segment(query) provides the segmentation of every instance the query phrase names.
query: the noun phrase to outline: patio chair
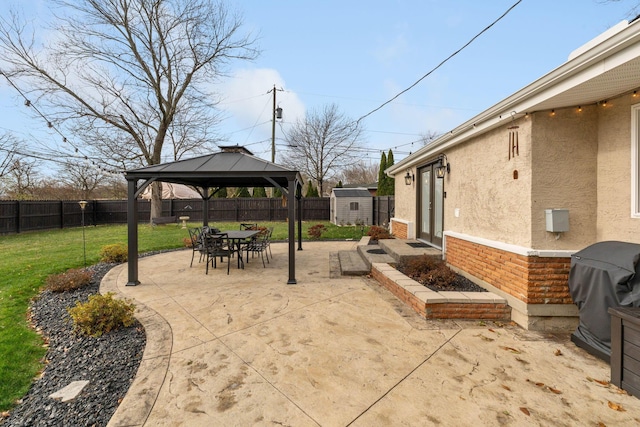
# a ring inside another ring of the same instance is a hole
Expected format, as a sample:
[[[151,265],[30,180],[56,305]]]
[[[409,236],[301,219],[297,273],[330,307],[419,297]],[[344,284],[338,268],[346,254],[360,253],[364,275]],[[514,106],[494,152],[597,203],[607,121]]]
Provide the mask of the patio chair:
[[[274,227],[269,227],[268,230],[268,237],[266,241],[266,247],[267,247],[269,251],[269,255],[273,258],[270,245],[272,240],[272,236],[274,229]]]
[[[257,223],[240,223],[240,230],[253,230],[258,228],[258,227]]]
[[[217,268],[217,260],[219,257],[222,262],[224,258],[227,258],[227,274],[229,274],[231,257],[233,250],[226,233],[220,233],[216,234],[205,234],[204,236],[206,256],[206,274],[208,274],[209,264],[210,262],[214,268]]]
[[[191,243],[192,253],[192,257],[190,267],[192,267],[193,262],[196,251],[199,253],[199,262],[201,262],[206,253],[205,248],[204,242],[202,236],[202,229],[199,227],[195,227],[193,228],[189,228],[188,230]]]
[[[267,246],[267,241],[269,237],[269,231],[266,229],[257,235],[255,239],[250,241],[246,246],[245,249],[247,252],[247,260],[249,252],[251,252],[253,256],[259,253],[261,257],[263,263],[263,267],[266,268],[266,265],[264,261],[264,257],[266,252]],[[267,262],[269,262],[268,254],[267,256]]]

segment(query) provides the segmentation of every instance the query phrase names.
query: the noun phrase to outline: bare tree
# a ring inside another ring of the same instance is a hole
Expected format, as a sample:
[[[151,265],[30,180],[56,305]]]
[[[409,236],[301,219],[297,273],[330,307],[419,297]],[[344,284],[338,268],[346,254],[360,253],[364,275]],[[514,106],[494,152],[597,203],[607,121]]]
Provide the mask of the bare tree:
[[[83,199],[90,199],[95,197],[95,190],[99,188],[107,178],[107,174],[86,162],[81,162],[77,163],[67,163],[64,168],[60,177],[60,181],[65,185],[73,189],[77,197]]]
[[[296,169],[315,181],[320,195],[322,198],[325,181],[332,179],[344,168],[358,160],[358,155],[355,149],[360,148],[362,129],[359,123],[347,118],[344,114],[340,113],[336,104],[331,104],[320,110],[308,112],[305,118],[297,120],[289,131],[284,134],[289,147],[284,156],[283,164]]]
[[[429,130],[424,133],[420,135],[420,139],[421,143],[425,146],[432,142],[439,137],[438,133],[434,131]]]
[[[162,162],[164,142],[168,137],[175,144],[171,156],[175,158],[201,144],[203,135],[209,136],[217,120],[214,98],[206,89],[224,74],[224,68],[231,60],[248,60],[256,58],[255,39],[249,34],[240,34],[241,19],[222,3],[214,0],[53,0],[61,13],[56,15],[53,42],[42,50],[37,50],[35,40],[16,13],[12,13],[9,20],[0,19],[0,52],[8,65],[3,73],[19,82],[26,94],[36,97],[45,111],[51,112],[53,124],[64,124],[92,149],[92,154],[113,167],[152,165]],[[152,216],[160,216],[162,194],[154,188],[152,200]]]
[[[18,146],[19,142],[17,138],[10,134],[5,132],[6,133],[0,134],[0,178],[6,174],[13,163],[14,159],[16,156],[16,150]]]
[[[376,182],[378,178],[379,164],[377,163],[369,163],[363,160],[360,160],[343,168],[339,175],[339,179],[345,184],[371,184]]]
[[[24,200],[37,198],[37,187],[39,184],[38,161],[21,157],[17,157],[12,162],[3,181],[6,187],[4,192],[9,199],[19,199]]]

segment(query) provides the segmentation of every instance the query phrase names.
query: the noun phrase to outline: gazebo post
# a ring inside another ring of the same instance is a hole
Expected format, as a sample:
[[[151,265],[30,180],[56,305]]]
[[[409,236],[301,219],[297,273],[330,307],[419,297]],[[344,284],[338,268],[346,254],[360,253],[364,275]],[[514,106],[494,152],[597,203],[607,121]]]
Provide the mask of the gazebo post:
[[[203,226],[208,226],[209,203],[209,187],[203,187],[204,194],[207,196],[203,198]]]
[[[301,190],[300,193],[296,192],[297,207],[298,213],[298,249],[299,251],[303,250],[302,245],[302,199]]]
[[[137,180],[132,179],[128,181],[127,221],[128,227],[128,281],[126,286],[135,286],[139,284],[138,275],[138,206],[136,198]]]
[[[288,204],[288,232],[289,254],[289,278],[287,284],[296,284],[297,282],[295,276],[295,201],[294,203],[296,191],[295,184],[296,180],[294,178],[288,180],[288,190],[287,194]]]

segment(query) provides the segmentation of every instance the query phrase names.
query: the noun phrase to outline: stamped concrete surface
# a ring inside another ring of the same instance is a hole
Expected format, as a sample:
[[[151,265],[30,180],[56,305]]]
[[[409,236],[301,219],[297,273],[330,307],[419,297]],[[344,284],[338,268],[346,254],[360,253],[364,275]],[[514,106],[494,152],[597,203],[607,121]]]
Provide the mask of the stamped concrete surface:
[[[356,242],[304,242],[302,251],[296,251],[296,285],[288,285],[287,243],[272,243],[273,258],[265,269],[258,258],[251,259],[244,270],[237,270],[235,261],[228,276],[224,263],[206,274],[202,262],[190,267],[191,251],[176,251],[139,259],[139,286],[127,288],[127,265],[116,266],[102,281],[101,292],[113,291],[134,300],[147,334],[147,347],[135,380],[109,426],[240,426],[263,425],[296,426],[424,426],[501,425],[524,426],[624,426],[640,424],[640,400],[609,385],[609,366],[570,343],[569,335],[551,335],[525,331],[514,325],[465,321],[425,321],[368,277],[330,277],[329,252],[355,249]]]

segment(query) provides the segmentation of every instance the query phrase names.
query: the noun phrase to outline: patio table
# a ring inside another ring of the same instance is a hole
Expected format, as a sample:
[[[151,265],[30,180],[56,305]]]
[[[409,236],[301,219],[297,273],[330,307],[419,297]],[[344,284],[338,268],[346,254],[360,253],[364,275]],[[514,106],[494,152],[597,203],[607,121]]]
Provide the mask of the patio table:
[[[232,243],[234,252],[238,253],[239,260],[244,268],[244,259],[242,258],[241,243],[255,236],[261,232],[261,230],[252,230],[248,229],[246,230],[231,230],[223,231],[219,232],[227,234],[228,238]]]

